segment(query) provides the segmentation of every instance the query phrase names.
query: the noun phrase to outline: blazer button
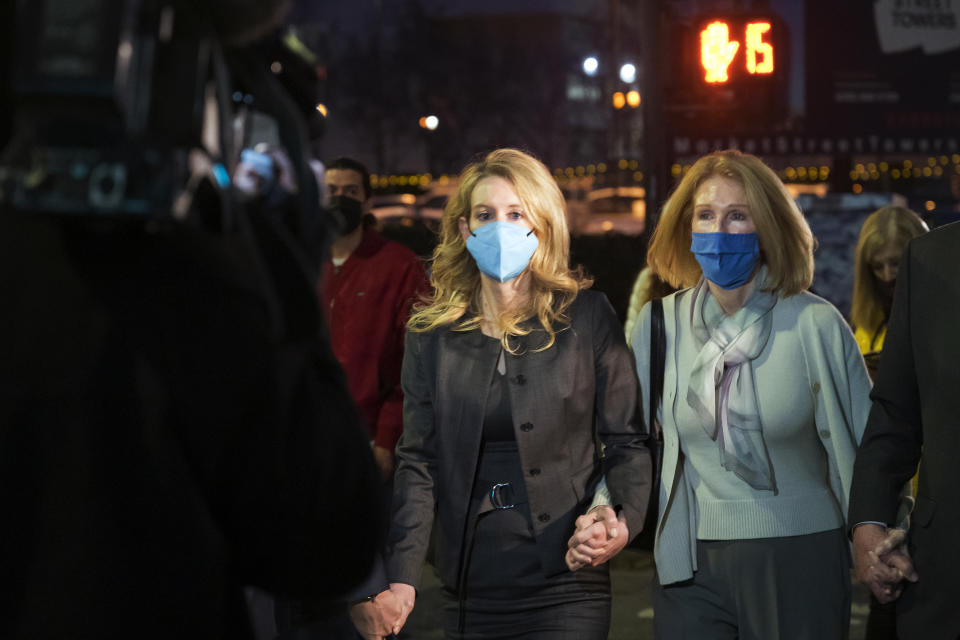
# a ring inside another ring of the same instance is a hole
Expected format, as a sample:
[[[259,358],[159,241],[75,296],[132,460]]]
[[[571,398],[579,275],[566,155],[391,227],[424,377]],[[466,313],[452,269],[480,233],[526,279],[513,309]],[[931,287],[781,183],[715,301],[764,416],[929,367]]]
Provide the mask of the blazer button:
[[[543,513],[538,516],[538,520],[543,523],[549,522],[551,518],[549,514],[545,513]]]
[[[536,476],[540,475],[541,471],[540,468],[531,468],[529,471],[529,475],[532,476]]]
[[[532,430],[533,430],[534,427],[532,423],[527,422],[520,424],[520,430],[524,432],[528,432]]]
[[[820,391],[821,387],[820,383],[818,382],[813,382],[812,387],[812,389],[814,393],[818,393]]]
[[[514,381],[516,384],[521,386],[525,384],[526,380],[525,376],[522,374],[517,374],[519,375],[515,376]]]

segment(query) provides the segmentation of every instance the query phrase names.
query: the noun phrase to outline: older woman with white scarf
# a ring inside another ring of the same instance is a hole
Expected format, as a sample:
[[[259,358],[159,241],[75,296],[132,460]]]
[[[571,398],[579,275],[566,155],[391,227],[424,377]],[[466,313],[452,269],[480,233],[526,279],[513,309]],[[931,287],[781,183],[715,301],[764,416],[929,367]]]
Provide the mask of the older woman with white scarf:
[[[674,285],[690,287],[664,299],[666,359],[659,417],[664,436],[659,515],[654,552],[657,570],[654,598],[656,636],[663,639],[688,638],[796,638],[839,639],[848,637],[850,603],[849,554],[845,518],[854,458],[870,406],[868,377],[854,337],[836,308],[807,291],[813,276],[813,238],[806,221],[776,175],[755,156],[725,150],[701,158],[684,177],[665,206],[647,256],[654,271]],[[651,306],[644,307],[632,339],[646,407],[649,400]]]

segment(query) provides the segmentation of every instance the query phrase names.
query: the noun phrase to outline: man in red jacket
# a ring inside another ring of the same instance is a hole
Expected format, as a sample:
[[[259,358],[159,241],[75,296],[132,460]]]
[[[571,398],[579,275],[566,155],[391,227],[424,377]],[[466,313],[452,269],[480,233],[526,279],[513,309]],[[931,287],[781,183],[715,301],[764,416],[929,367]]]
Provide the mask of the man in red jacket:
[[[402,429],[402,397],[400,379],[405,329],[412,303],[429,289],[425,271],[418,257],[403,245],[384,239],[372,226],[363,223],[370,199],[369,172],[363,164],[350,158],[338,158],[327,164],[325,178],[329,201],[328,208],[339,230],[339,236],[332,246],[332,263],[325,266],[321,295],[328,314],[333,352],[346,372],[352,396],[368,429],[376,461],[385,482],[393,477],[394,450]]]

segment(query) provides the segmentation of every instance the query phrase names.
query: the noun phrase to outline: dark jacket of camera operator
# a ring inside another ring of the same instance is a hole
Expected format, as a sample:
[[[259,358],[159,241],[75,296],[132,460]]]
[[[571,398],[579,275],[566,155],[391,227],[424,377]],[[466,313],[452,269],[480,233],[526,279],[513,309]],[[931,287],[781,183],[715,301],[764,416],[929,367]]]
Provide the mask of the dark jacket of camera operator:
[[[268,306],[248,272],[252,257],[231,241],[181,227],[150,234],[139,223],[103,224],[0,212],[0,377],[0,576],[0,638],[242,638],[251,635],[240,586],[250,584],[293,597],[331,597],[365,578],[378,542],[377,473],[341,370],[320,335],[280,336],[269,322]]]

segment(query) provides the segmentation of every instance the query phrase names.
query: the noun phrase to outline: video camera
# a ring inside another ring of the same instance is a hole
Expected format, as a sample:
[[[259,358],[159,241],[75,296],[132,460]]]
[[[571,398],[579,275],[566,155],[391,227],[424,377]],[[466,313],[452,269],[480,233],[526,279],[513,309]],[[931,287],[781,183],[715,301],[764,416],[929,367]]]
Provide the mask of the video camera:
[[[312,93],[317,90],[302,73],[293,80],[270,70],[271,58],[285,53],[280,37],[263,38],[274,29],[285,2],[265,0],[245,2],[210,0],[17,0],[10,71],[11,141],[0,157],[0,206],[21,212],[185,220],[197,214],[197,194],[204,191],[205,210],[213,198],[219,210],[218,229],[232,229],[236,204],[230,181],[244,135],[235,116],[251,104],[280,122],[280,136],[294,166],[300,193],[298,228],[292,230],[315,253],[323,235],[317,188],[307,161],[307,132],[318,130],[315,124],[306,125],[304,116],[316,117]],[[291,83],[300,96],[290,97]]]

